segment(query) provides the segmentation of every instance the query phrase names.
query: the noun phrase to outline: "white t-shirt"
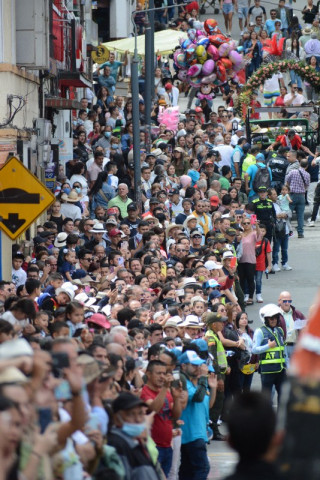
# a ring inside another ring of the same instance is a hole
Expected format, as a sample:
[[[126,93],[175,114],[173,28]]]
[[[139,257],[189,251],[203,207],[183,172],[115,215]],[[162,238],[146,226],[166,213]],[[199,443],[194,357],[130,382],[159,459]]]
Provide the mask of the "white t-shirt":
[[[296,94],[293,98],[293,94],[289,93],[284,96],[284,102],[286,105],[286,102],[290,100],[292,97],[292,103],[291,101],[290,105],[299,106],[306,102],[306,100],[304,96],[300,94]],[[294,113],[297,111],[293,108],[290,108],[286,107],[288,112],[290,113]]]
[[[282,74],[280,73],[277,74],[274,74],[271,78],[267,79],[264,84],[264,92],[275,93],[275,92],[279,92],[280,94],[279,79],[283,78]]]
[[[226,165],[231,167],[231,158],[234,151],[233,147],[229,146],[231,145],[225,145],[222,144],[215,146],[214,150],[220,151],[219,152],[221,156],[221,160],[218,164],[220,170],[222,166]]]

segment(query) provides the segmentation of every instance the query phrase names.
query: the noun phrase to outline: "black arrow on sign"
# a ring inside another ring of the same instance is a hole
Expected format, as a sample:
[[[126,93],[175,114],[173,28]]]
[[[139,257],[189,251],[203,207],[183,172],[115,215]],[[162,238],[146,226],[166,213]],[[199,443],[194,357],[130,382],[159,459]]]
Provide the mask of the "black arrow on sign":
[[[8,219],[3,219],[2,217],[1,221],[11,232],[13,234],[27,221],[24,219],[19,219],[19,215],[15,213],[11,213],[8,215]]]

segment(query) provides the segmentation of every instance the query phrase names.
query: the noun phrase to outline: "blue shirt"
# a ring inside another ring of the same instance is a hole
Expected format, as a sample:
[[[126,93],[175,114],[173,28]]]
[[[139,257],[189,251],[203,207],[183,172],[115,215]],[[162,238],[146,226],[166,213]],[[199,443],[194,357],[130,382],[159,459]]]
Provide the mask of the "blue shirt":
[[[275,30],[275,21],[280,19],[274,19],[276,20],[270,19],[268,19],[265,23],[265,27],[267,31],[269,37]]]
[[[187,379],[188,402],[186,408],[183,410],[181,418],[184,422],[182,426],[182,444],[189,443],[202,438],[207,443],[207,427],[209,412],[209,395],[205,395],[203,402],[193,402],[193,397],[197,389],[197,385],[194,385],[191,381]]]
[[[257,194],[258,193],[253,190],[253,182],[256,174],[258,170],[258,165],[262,167],[263,167],[267,166],[263,163],[261,162],[259,162],[256,164],[250,165],[246,173],[249,175],[250,179],[249,188],[250,186],[250,191],[248,195],[248,198],[251,198]],[[270,181],[272,181],[272,173],[270,168],[268,167],[269,172],[270,176]]]
[[[117,81],[117,76],[119,67],[124,64],[122,63],[124,62],[116,61],[112,62],[107,61],[100,66],[100,70],[101,69],[107,66],[109,67],[111,71],[110,73],[113,78],[114,78],[115,82]]]

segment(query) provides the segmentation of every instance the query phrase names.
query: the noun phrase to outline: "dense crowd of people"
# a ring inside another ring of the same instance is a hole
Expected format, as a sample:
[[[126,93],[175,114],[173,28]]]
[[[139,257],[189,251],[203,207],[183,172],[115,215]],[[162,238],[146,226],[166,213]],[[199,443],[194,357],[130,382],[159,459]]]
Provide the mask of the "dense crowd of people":
[[[306,202],[313,208],[309,226],[314,228],[320,203],[319,152],[312,152],[296,128],[287,128],[266,146],[259,130],[253,130],[250,144],[238,104],[240,87],[230,79],[221,89],[222,95],[215,112],[216,101],[195,98],[195,92],[176,78],[171,64],[160,59],[155,72],[151,148],[145,125],[144,97],[145,93],[144,65],[139,78],[140,148],[142,205],[135,202],[132,113],[132,98],[116,95],[119,73],[128,63],[127,51],[121,62],[111,51],[109,61],[95,69],[95,91],[88,90],[73,121],[73,158],[60,167],[54,202],[45,221],[37,225],[32,250],[19,243],[12,247],[12,277],[0,282],[0,480],[35,479],[76,480],[86,478],[101,479],[207,480],[210,468],[206,449],[209,442],[227,440],[218,427],[229,419],[230,443],[240,454],[239,468],[232,478],[279,478],[273,467],[258,463],[275,437],[275,419],[269,401],[277,391],[278,400],[297,338],[307,319],[294,305],[289,291],[275,292],[273,304],[263,305],[263,280],[272,274],[288,276],[290,238],[295,235],[303,240]],[[286,37],[287,49],[319,68],[320,50],[318,8],[309,0],[303,11],[304,28],[283,0],[269,13],[259,0],[249,8],[249,0],[221,1],[227,34],[232,35],[232,12],[238,12],[242,46],[248,61],[245,74],[250,76],[262,61],[264,40],[275,34]],[[266,104],[283,107],[280,118],[305,118],[316,131],[318,120],[316,113],[294,109],[318,97],[311,85],[303,85],[300,78],[292,75],[289,94],[283,76],[278,74],[261,86]],[[164,11],[157,11],[156,22],[186,31],[198,19],[205,2],[175,2],[177,9],[166,9],[173,1],[154,2]],[[159,121],[159,110],[179,106],[179,96],[189,95],[189,108],[181,115],[175,132]],[[255,302],[260,304],[261,327],[253,331],[247,313]],[[250,392],[253,376],[259,374],[267,397]],[[136,23],[144,32],[144,3],[137,3]],[[297,233],[290,222],[296,213]],[[246,423],[249,415],[257,420],[256,424]],[[248,457],[254,468],[247,472]],[[262,467],[269,476],[260,476]]]

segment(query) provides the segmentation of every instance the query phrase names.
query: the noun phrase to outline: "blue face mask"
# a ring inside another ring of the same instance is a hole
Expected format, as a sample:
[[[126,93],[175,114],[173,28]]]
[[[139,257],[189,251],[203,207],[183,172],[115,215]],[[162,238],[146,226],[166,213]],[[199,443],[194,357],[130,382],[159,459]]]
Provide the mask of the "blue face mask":
[[[146,428],[146,424],[145,423],[135,424],[124,422],[121,428],[122,432],[131,437],[139,437]]]
[[[79,187],[75,187],[75,191],[79,194],[81,193],[81,188]]]
[[[107,138],[110,138],[111,136],[111,132],[104,132],[104,136]]]
[[[67,187],[66,186],[63,190],[63,192],[67,194],[68,196],[71,191],[71,188]]]
[[[114,149],[118,149],[118,144],[111,144],[111,148]]]

